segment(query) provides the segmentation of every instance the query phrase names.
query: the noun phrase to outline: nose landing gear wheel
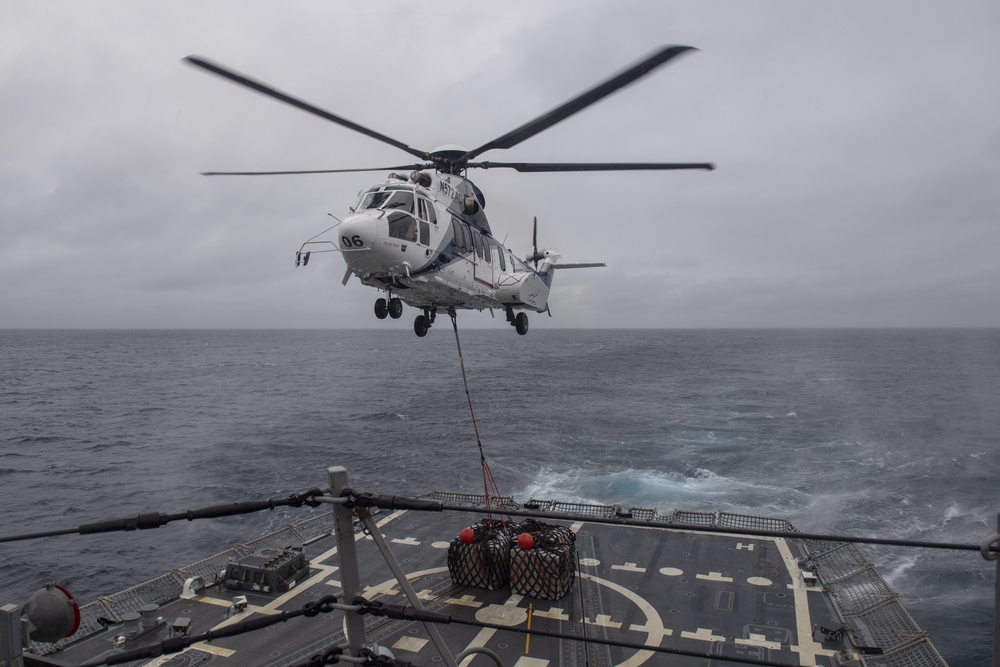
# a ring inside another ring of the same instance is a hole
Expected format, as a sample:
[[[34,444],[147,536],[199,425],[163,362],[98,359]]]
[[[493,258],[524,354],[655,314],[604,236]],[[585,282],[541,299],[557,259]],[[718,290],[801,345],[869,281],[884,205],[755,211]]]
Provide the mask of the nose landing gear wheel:
[[[529,326],[527,314],[522,311],[515,316],[514,325],[516,330],[519,335],[525,335],[528,331]]]
[[[424,315],[417,315],[414,321],[414,331],[418,337],[424,337],[428,332],[430,325],[428,318]]]
[[[393,319],[398,319],[401,317],[403,309],[403,304],[399,298],[393,297],[388,302],[388,314]]]
[[[375,302],[374,309],[375,314],[378,319],[384,319],[387,317],[389,310],[387,302],[385,298],[380,298]]]

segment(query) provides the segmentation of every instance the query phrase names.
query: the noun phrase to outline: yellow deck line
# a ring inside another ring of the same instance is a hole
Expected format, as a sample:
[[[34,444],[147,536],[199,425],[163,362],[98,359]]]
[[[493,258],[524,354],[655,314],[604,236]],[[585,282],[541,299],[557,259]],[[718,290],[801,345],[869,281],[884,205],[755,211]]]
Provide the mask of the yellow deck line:
[[[784,538],[772,538],[780,553],[791,580],[795,606],[796,621],[797,645],[790,647],[792,651],[798,653],[800,665],[815,666],[817,655],[832,656],[836,652],[822,648],[821,644],[814,641],[812,635],[812,624],[808,601],[808,590],[805,583],[801,578],[797,561],[792,554]]]

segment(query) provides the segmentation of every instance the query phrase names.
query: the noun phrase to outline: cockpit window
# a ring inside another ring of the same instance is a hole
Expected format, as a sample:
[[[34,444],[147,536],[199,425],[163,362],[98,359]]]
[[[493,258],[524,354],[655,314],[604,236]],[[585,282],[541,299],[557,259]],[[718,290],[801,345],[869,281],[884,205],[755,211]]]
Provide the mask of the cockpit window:
[[[366,193],[358,207],[358,210],[372,209],[376,209],[386,202],[391,194],[390,192],[382,192],[376,191]]]
[[[393,193],[389,200],[380,208],[389,209],[400,210],[412,213],[414,209],[414,200],[412,192],[397,191]]]
[[[400,210],[411,213],[413,212],[413,193],[408,191],[385,191],[369,192],[365,194],[358,208],[359,210],[374,209],[387,209]]]

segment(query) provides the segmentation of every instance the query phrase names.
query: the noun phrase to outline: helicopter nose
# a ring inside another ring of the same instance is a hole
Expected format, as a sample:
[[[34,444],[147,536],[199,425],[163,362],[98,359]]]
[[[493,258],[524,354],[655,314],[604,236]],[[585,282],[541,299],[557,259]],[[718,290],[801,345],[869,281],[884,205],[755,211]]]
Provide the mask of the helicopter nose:
[[[339,242],[341,251],[358,250],[365,248],[371,248],[376,239],[377,233],[377,218],[369,214],[360,214],[347,217],[340,227],[340,235]]]

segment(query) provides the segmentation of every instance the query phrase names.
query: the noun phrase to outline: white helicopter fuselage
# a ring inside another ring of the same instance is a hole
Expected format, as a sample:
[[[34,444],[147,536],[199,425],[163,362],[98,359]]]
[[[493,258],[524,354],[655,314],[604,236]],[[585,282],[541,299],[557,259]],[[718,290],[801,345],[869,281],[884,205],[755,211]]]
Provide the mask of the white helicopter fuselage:
[[[475,185],[460,176],[423,171],[414,173],[408,178],[392,174],[386,181],[363,192],[357,204],[336,229],[337,243],[351,275],[355,275],[365,284],[388,292],[410,306],[423,309],[447,308],[468,309],[513,308],[544,312],[547,307],[553,264],[547,257],[536,270],[492,237],[483,209],[483,196]]]
[[[507,320],[521,336],[529,330],[526,310],[550,313],[548,298],[555,269],[605,266],[601,263],[559,263],[557,254],[537,248],[537,219],[533,230],[532,253],[526,262],[495,239],[483,211],[486,201],[480,189],[463,176],[470,169],[502,168],[531,173],[697,169],[714,170],[712,163],[582,162],[497,162],[477,160],[485,152],[509,149],[569,118],[690,50],[692,46],[664,45],[633,65],[524,124],[471,150],[450,144],[431,151],[414,147],[198,56],[187,56],[187,63],[313,115],[399,149],[419,162],[387,167],[283,171],[202,172],[208,175],[240,175],[249,176],[415,170],[407,177],[393,173],[381,184],[368,189],[337,228],[337,240],[307,241],[298,252],[296,265],[307,265],[310,253],[303,250],[311,243],[333,244],[348,264],[344,284],[354,275],[364,284],[385,291],[388,297],[375,300],[375,317],[399,319],[404,303],[424,311],[414,319],[414,332],[425,337],[439,307],[447,310],[454,323],[456,309],[504,309]]]

